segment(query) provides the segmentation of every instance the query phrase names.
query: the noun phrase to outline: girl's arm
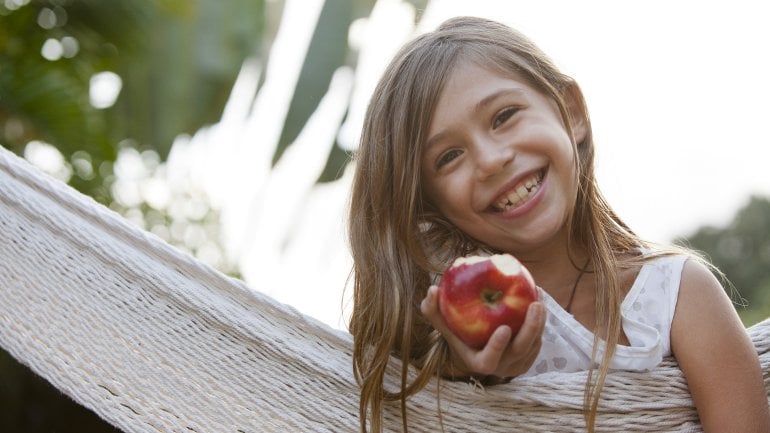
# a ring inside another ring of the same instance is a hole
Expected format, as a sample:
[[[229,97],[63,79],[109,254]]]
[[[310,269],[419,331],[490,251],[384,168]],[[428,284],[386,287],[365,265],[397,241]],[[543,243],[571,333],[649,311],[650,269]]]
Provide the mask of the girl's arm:
[[[718,281],[705,265],[693,260],[688,260],[683,270],[679,296],[671,330],[672,350],[686,378],[703,427],[705,432],[770,432],[770,413],[760,365],[757,353],[729,298]]]

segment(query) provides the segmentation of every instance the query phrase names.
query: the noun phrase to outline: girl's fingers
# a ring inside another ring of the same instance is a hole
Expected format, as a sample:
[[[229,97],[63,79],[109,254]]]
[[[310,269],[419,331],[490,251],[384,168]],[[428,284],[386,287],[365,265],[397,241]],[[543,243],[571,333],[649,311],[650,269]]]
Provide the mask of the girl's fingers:
[[[540,302],[534,302],[529,307],[525,321],[517,335],[511,341],[507,358],[507,362],[503,362],[505,371],[500,375],[507,376],[516,376],[527,371],[535,360],[540,350],[542,340],[542,336],[546,320],[546,313],[545,306]]]
[[[474,354],[470,363],[469,363],[474,372],[486,375],[495,374],[499,368],[504,355],[510,344],[512,335],[512,329],[508,326],[504,325],[498,327],[493,333],[487,343],[482,350]]]
[[[421,311],[434,328],[438,330],[449,344],[451,349],[460,355],[465,360],[468,354],[472,350],[459,339],[455,334],[450,331],[443,318],[439,310],[438,303],[437,286],[431,286],[421,304]]]
[[[448,329],[439,310],[437,290],[437,286],[430,286],[425,297],[421,303],[421,311],[422,313],[436,329],[446,336]]]
[[[545,325],[545,309],[543,303],[538,301],[531,304],[528,308],[524,323],[512,342],[511,348],[514,353],[527,353],[533,345],[540,342]]]
[[[433,285],[435,286],[430,286],[426,294],[426,297],[422,300],[421,305],[421,311],[427,318],[431,319],[432,316],[438,312],[437,291],[437,286]]]

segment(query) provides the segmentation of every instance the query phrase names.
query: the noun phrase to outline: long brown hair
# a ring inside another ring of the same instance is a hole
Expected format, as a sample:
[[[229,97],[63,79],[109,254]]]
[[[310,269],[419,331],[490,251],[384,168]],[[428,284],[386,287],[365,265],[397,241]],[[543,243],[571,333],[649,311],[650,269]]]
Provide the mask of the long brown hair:
[[[570,220],[570,242],[586,248],[589,252],[597,288],[595,305],[597,328],[603,331],[607,346],[596,374],[591,374],[586,384],[585,411],[588,430],[593,431],[599,398],[621,330],[620,305],[623,297],[617,274],[621,254],[647,246],[616,216],[599,191],[594,176],[594,146],[587,109],[574,80],[560,72],[544,53],[521,34],[500,23],[476,17],[458,17],[446,21],[435,31],[419,36],[404,46],[393,59],[376,87],[367,110],[359,148],[355,156],[356,165],[349,214],[349,239],[353,260],[353,308],[349,329],[354,338],[353,370],[361,389],[359,413],[362,432],[366,432],[368,419],[372,433],[382,431],[383,402],[387,400],[400,401],[403,429],[407,432],[406,399],[423,388],[448,362],[449,352],[447,344],[421,314],[419,306],[431,282],[431,273],[440,271],[439,264],[448,258],[485,247],[468,238],[440,215],[424,198],[420,180],[422,149],[438,97],[454,65],[459,61],[472,61],[526,81],[558,104],[566,128],[571,132],[571,113],[578,112],[586,123],[587,134],[581,142],[573,144],[577,151],[576,169],[579,185],[575,208]],[[390,390],[384,387],[385,370],[392,355],[401,359],[400,389]],[[418,367],[419,373],[410,381],[407,373],[410,365]],[[597,331],[594,343],[594,357],[600,339]],[[437,262],[435,254],[446,254]]]

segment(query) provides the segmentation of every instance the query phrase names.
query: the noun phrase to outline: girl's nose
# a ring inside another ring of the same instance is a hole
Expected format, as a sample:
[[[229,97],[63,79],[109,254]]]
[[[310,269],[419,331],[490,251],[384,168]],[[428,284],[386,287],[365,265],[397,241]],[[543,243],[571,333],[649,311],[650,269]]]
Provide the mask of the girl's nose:
[[[501,143],[496,143],[486,142],[485,144],[476,146],[476,169],[478,180],[484,180],[497,174],[503,170],[515,157],[515,153],[512,146]]]

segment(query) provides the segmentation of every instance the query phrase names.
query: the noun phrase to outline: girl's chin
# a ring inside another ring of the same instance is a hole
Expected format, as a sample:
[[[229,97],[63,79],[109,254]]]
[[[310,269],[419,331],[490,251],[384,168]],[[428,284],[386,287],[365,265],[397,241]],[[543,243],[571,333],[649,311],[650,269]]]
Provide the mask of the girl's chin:
[[[529,251],[560,242],[566,242],[567,236],[566,219],[548,218],[540,218],[524,225],[519,226],[514,229],[505,230],[505,234],[487,239],[486,243],[496,249],[514,254]]]

